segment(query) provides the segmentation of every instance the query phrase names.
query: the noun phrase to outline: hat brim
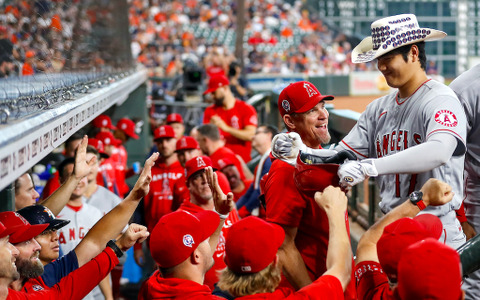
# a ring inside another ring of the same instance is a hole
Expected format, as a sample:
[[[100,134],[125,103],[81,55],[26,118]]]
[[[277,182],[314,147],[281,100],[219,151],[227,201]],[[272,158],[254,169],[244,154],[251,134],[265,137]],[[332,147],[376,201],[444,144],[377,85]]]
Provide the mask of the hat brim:
[[[139,139],[139,136],[137,134],[133,133],[131,133],[125,132],[126,135],[134,139]]]
[[[65,226],[71,222],[70,220],[59,219],[55,219],[50,222],[49,221],[49,226],[44,230],[58,230]]]
[[[334,100],[334,96],[332,95],[321,95],[323,96],[313,98],[301,107],[294,112],[297,113],[303,113],[308,111],[314,107],[319,103],[322,101]]]
[[[204,91],[203,95],[205,95],[216,91],[219,87],[213,87],[215,88],[210,88],[205,91]]]
[[[21,243],[22,242],[27,241],[35,237],[44,231],[49,225],[49,223],[45,223],[47,224],[43,224],[31,225],[22,231],[17,232],[12,234],[10,237],[10,242],[13,244]]]
[[[205,172],[205,169],[207,168],[203,168],[203,169],[198,170],[191,174],[187,177],[187,181],[193,176],[196,174],[200,172]],[[219,171],[217,170],[219,169],[212,167],[212,168],[213,172]]]
[[[430,31],[430,34],[427,34],[425,38],[413,39],[410,41],[404,42],[400,45],[394,47],[392,42],[384,48],[385,42],[376,50],[373,49],[373,42],[371,35],[365,38],[352,50],[351,59],[353,63],[360,63],[369,62],[397,48],[407,45],[417,43],[423,41],[433,41],[443,39],[447,35],[445,32],[433,29],[427,28],[418,28],[419,30],[423,30]]]

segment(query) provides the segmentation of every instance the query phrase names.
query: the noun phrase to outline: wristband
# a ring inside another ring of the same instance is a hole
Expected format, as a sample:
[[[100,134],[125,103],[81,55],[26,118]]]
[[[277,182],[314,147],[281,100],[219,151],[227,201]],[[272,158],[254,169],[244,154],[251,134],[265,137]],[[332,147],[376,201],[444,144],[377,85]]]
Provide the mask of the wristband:
[[[116,245],[116,241],[114,238],[107,243],[107,246],[111,248],[114,252],[116,254],[117,258],[121,258],[124,254],[124,252]]]
[[[214,210],[219,216],[221,220],[225,220],[229,215],[229,213],[225,214],[221,214],[215,210]]]

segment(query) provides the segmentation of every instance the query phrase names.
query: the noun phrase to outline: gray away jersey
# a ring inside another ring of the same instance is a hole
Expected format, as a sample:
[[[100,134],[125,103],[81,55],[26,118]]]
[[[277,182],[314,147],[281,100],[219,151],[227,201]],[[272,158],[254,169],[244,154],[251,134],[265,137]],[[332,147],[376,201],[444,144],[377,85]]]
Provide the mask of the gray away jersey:
[[[475,182],[480,182],[480,65],[477,65],[465,72],[458,77],[450,84],[450,88],[455,92],[464,108],[467,120],[467,151],[465,159],[465,169],[467,172],[470,179]]]
[[[446,86],[434,80],[430,80],[424,83],[410,98],[396,99],[397,91],[376,100],[369,104],[350,133],[340,142],[340,146],[354,151],[358,158],[379,158],[391,155],[406,149],[425,142],[433,135],[437,133],[447,133],[456,137],[458,144],[453,156],[446,164],[433,169],[427,172],[416,174],[396,174],[380,175],[374,179],[379,187],[381,199],[380,206],[381,210],[386,213],[405,201],[409,194],[415,190],[419,190],[428,179],[433,177],[449,183],[455,193],[454,199],[449,203],[439,207],[427,207],[427,211],[438,216],[442,216],[454,209],[458,209],[463,199],[463,169],[466,134],[466,118],[462,106],[452,90]]]

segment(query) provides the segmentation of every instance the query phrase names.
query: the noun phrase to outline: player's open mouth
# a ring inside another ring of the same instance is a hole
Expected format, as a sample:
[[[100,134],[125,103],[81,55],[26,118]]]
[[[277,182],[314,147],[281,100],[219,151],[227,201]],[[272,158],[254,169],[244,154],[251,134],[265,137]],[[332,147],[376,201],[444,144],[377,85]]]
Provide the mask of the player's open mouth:
[[[322,124],[324,125],[315,126],[316,128],[321,129],[327,129],[327,124]]]

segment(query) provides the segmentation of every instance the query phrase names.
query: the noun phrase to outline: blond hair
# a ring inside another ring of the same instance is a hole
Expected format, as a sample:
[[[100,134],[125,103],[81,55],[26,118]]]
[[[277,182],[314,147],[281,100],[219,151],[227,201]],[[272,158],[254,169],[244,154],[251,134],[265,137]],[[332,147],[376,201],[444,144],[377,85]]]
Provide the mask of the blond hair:
[[[281,272],[279,266],[272,263],[268,266],[259,272],[251,274],[238,274],[229,269],[228,267],[220,271],[218,286],[221,290],[227,291],[235,297],[239,297],[261,293],[273,293],[281,280]]]

